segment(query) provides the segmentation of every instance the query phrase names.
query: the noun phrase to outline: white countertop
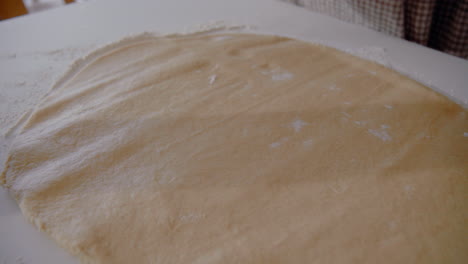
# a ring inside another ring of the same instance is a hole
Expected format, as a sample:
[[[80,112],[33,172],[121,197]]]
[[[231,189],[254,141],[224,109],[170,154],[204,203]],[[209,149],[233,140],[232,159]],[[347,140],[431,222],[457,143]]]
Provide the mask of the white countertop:
[[[431,81],[432,85],[458,101],[468,101],[468,61],[379,33],[362,27],[349,24],[284,3],[272,0],[177,0],[98,0],[85,3],[69,5],[61,8],[0,22],[0,133],[4,133],[24,111],[32,107],[66,69],[71,62],[98,47],[126,36],[148,31],[162,34],[179,32],[198,24],[205,24],[215,21],[222,21],[227,24],[234,24],[255,26],[258,32],[276,34],[300,38],[306,40],[324,42],[343,49],[356,49],[370,47],[379,47],[384,49],[389,63]],[[23,263],[45,264],[62,263],[79,263],[43,234],[35,230],[22,216],[16,204],[8,195],[6,191],[0,188],[0,264]],[[4,149],[0,156],[5,156]]]

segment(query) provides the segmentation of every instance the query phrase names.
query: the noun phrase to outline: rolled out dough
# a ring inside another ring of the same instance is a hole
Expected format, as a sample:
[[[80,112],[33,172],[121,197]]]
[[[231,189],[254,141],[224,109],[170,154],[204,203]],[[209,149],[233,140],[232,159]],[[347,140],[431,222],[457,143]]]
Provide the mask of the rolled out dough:
[[[466,110],[418,83],[381,66],[326,47],[281,37],[240,34],[208,35],[195,34],[186,36],[159,37],[141,36],[100,50],[76,65],[20,123],[9,137],[13,140],[5,169],[0,179],[15,197],[24,215],[36,226],[85,263],[449,263],[468,263],[468,119]]]

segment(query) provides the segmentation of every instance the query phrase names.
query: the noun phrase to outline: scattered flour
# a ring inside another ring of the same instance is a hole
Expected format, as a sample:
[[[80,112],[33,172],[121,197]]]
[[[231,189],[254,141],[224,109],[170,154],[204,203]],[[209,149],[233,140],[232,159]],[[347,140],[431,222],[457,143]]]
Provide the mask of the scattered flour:
[[[232,37],[230,36],[216,36],[218,37],[214,37],[212,40],[216,42],[220,41],[229,40],[227,39],[232,39]]]
[[[303,127],[309,125],[309,123],[302,121],[304,120],[299,119],[295,119],[295,120],[291,122],[290,127],[292,127],[296,133],[300,131]]]
[[[360,126],[363,126],[367,124],[367,121],[354,121],[354,123]]]
[[[333,84],[329,86],[328,89],[332,91],[339,91],[342,89],[338,87],[337,88],[336,84]]]
[[[392,139],[392,138],[388,133],[387,131],[383,129],[377,130],[372,129],[368,129],[368,132],[373,135],[379,138],[383,141],[385,142],[393,140]]]
[[[280,69],[275,69],[271,70],[265,70],[260,72],[264,75],[269,75],[273,81],[283,81],[292,79],[295,76],[291,73]],[[256,68],[256,66],[251,66],[254,68]]]
[[[166,185],[171,183],[175,181],[176,180],[176,176],[173,172],[169,171],[165,171],[160,177],[158,180],[158,183],[162,185]]]
[[[345,112],[341,112],[343,115],[349,118],[353,117],[349,114],[350,113]]]
[[[211,75],[209,80],[209,84],[211,85],[216,81],[217,77],[217,75],[215,74],[213,75]]]
[[[190,214],[183,215],[179,217],[179,220],[183,223],[189,223],[196,222],[201,219],[206,217],[205,214],[197,213],[188,213]]]
[[[292,74],[288,72],[283,72],[285,73],[280,73],[272,75],[272,80],[275,81],[279,81],[288,80],[293,78],[293,74]]]
[[[464,132],[464,137],[468,137],[468,132]]]
[[[384,107],[388,109],[393,109],[393,106],[391,105],[385,104]]]
[[[288,137],[284,137],[279,140],[279,141],[271,143],[270,146],[270,148],[277,148],[281,146],[283,144],[289,140],[289,138]]]
[[[276,148],[280,146],[282,144],[279,142],[275,142],[271,144],[270,145],[271,148]]]

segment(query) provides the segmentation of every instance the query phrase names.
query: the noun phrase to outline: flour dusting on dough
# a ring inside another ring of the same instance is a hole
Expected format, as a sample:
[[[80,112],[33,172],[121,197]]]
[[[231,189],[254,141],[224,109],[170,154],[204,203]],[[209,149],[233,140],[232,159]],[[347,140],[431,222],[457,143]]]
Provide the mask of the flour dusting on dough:
[[[232,39],[232,36],[218,36],[216,37],[215,37],[211,40],[218,42],[218,41],[222,41],[230,39]]]
[[[260,72],[264,75],[269,75],[273,81],[283,81],[292,79],[295,76],[291,73],[280,69],[275,69],[271,70],[265,70]],[[252,66],[252,68],[256,68],[256,66]]]
[[[211,75],[209,80],[209,84],[211,85],[216,81],[217,77],[217,75],[215,74],[213,75]]]
[[[367,122],[365,121],[355,121],[353,122],[359,126],[363,126],[367,124]]]
[[[285,73],[281,73],[272,75],[272,80],[275,81],[279,81],[288,80],[293,78],[293,75],[292,74],[288,72],[283,72]]]
[[[190,214],[181,215],[179,218],[179,220],[183,223],[191,223],[196,222],[206,217],[206,215],[201,213],[188,213]]]
[[[160,177],[159,176],[158,182],[159,184],[166,185],[171,183],[175,181],[176,179],[176,178],[175,174],[171,171],[164,171]]]
[[[305,126],[309,125],[310,124],[300,119],[295,119],[295,120],[291,122],[290,127],[292,127],[296,133],[301,131],[301,129]]]
[[[271,148],[276,148],[280,146],[282,144],[279,142],[275,142],[271,144],[270,145]]]
[[[262,58],[263,46],[252,52],[253,58],[244,64],[219,64],[227,72],[206,71],[194,78],[183,69],[193,69],[201,61],[214,67],[213,48],[219,44],[219,52],[223,52],[253,45],[234,45],[236,41],[214,42],[204,35],[201,40],[210,41],[208,50],[200,48],[207,57],[187,58],[175,61],[174,77],[166,81],[166,75],[157,75],[161,68],[147,69],[146,63],[135,63],[134,70],[145,74],[129,75],[115,83],[100,83],[84,96],[93,100],[101,92],[115,101],[85,100],[81,95],[71,98],[75,104],[68,109],[39,106],[34,113],[50,113],[44,122],[31,122],[18,137],[21,143],[12,146],[11,186],[27,209],[31,206],[39,210],[27,210],[33,221],[47,226],[61,245],[84,257],[91,249],[94,258],[107,262],[114,260],[143,262],[148,259],[165,260],[182,263],[230,262],[229,255],[241,256],[231,262],[257,260],[259,255],[274,262],[278,254],[275,243],[285,243],[295,229],[309,233],[320,229],[331,230],[344,214],[350,225],[332,234],[326,233],[317,236],[323,245],[339,245],[335,248],[344,253],[332,259],[326,253],[308,254],[309,241],[299,241],[293,250],[285,248],[280,260],[305,262],[327,260],[336,262],[364,252],[347,246],[353,240],[345,235],[361,225],[372,225],[375,217],[379,217],[382,226],[365,233],[366,238],[362,246],[368,249],[363,258],[374,259],[380,248],[375,239],[396,237],[386,231],[386,221],[404,218],[409,209],[416,217],[433,210],[436,222],[446,227],[456,241],[458,228],[451,225],[464,217],[457,208],[420,208],[404,202],[395,210],[370,210],[367,218],[355,212],[355,201],[361,201],[364,208],[379,208],[396,196],[418,195],[421,200],[435,198],[445,201],[447,197],[441,195],[446,189],[450,200],[464,206],[462,189],[450,187],[464,179],[457,170],[467,168],[451,160],[449,155],[463,155],[463,149],[454,148],[438,153],[418,152],[419,144],[411,144],[364,144],[376,136],[385,141],[392,129],[380,123],[360,129],[350,122],[357,120],[377,120],[383,117],[371,107],[366,115],[360,112],[362,106],[371,106],[375,98],[368,95],[377,79],[364,72],[363,78],[370,80],[363,88],[359,83],[343,86],[343,90],[360,89],[344,100],[353,100],[354,108],[343,106],[343,98],[321,97],[325,89],[310,89],[308,77],[319,76],[323,68],[291,63],[288,69],[295,74],[293,81],[272,83],[272,75],[262,76],[257,68],[255,76],[251,76],[248,66]],[[128,71],[128,67],[117,67],[122,56],[130,56],[129,49],[122,49],[114,61],[85,64],[91,76],[77,70],[74,81],[63,82],[45,99],[67,104],[78,86],[93,77],[105,76],[111,65],[118,76]],[[416,107],[402,108],[414,122],[400,122],[399,116],[383,121],[395,129],[418,129],[438,117],[429,104],[421,104]],[[82,120],[94,126],[86,134],[77,136],[84,147],[62,146],[56,149],[67,155],[58,155],[52,160],[42,151],[53,145],[60,132],[70,133],[70,127],[82,127]],[[394,178],[407,181],[395,188],[395,184],[381,184],[373,179],[386,174],[381,165],[388,159],[379,153],[392,155],[392,165],[401,166]],[[437,251],[445,241],[433,239],[430,225],[419,225],[413,221],[403,221],[401,229],[423,233]],[[460,137],[450,137],[450,130],[465,135],[458,125],[465,120],[454,120],[454,124],[440,122],[448,128],[440,133],[440,139],[453,146]],[[310,46],[312,54],[321,54],[320,63],[343,64],[335,51]],[[406,96],[405,89],[397,85],[381,99],[393,103]],[[89,173],[77,173],[76,158],[68,159],[68,153],[77,152],[91,162],[82,164]],[[156,55],[173,47],[165,42],[141,44]],[[29,179],[42,180],[43,175],[60,171],[57,181],[27,186]],[[450,177],[442,177],[425,170],[427,160],[435,161],[434,167],[445,169]],[[23,170],[32,162],[44,167],[55,164],[50,173],[33,169],[25,175]],[[169,83],[129,92],[129,83],[144,83]],[[288,59],[275,53],[265,65],[274,67]],[[435,194],[414,191],[426,189],[436,180],[443,188]],[[330,205],[339,203],[338,211],[322,214],[324,197]],[[96,108],[96,113],[85,112],[78,120],[67,117],[84,109]],[[463,254],[463,239],[447,245]],[[389,251],[402,250],[405,256],[415,248],[397,245]],[[336,69],[339,76],[356,68],[350,59],[347,69]],[[382,77],[391,84],[399,82],[400,77],[389,74]],[[235,236],[231,243],[224,243],[226,236],[215,236],[226,231]],[[403,133],[393,135],[399,142],[414,139]],[[125,138],[108,136],[119,130],[128,129]],[[202,241],[206,247],[195,251],[190,241]],[[408,164],[410,170],[425,172],[425,177],[405,173]],[[324,136],[339,128],[340,139]],[[261,221],[279,213],[283,216],[277,221]],[[179,41],[182,50],[191,50],[192,44]],[[239,91],[249,80],[253,85],[250,91]],[[351,126],[339,126],[338,119],[346,119]],[[240,139],[244,128],[251,129],[248,137]],[[39,150],[39,156],[26,153],[24,149]],[[288,44],[274,47],[295,52]],[[256,37],[246,39],[246,44],[257,44]],[[145,125],[135,128],[133,120],[141,120]],[[193,91],[188,98],[185,91],[189,84]],[[352,180],[366,180],[366,184],[352,184]],[[305,128],[299,117],[312,123]],[[317,85],[330,80],[328,73]],[[418,95],[418,85],[408,85]],[[377,193],[368,190],[378,190],[382,199],[374,199]],[[252,99],[254,91],[264,100]],[[78,218],[77,228],[68,220]],[[297,54],[291,58],[302,58],[302,49]],[[130,237],[139,240],[136,248]],[[163,152],[151,144],[161,144]],[[151,62],[159,63],[160,59],[155,57]],[[389,113],[381,104],[379,110]],[[115,121],[121,119],[123,123],[116,126]],[[229,75],[227,70],[240,74]],[[97,203],[99,210],[92,210]],[[419,115],[426,110],[427,116]]]
[[[341,112],[343,115],[349,118],[353,117],[349,114],[350,113],[345,112]]]
[[[288,137],[284,137],[279,140],[279,141],[271,143],[270,146],[270,148],[277,148],[281,146],[283,144],[289,140],[289,138]]]
[[[328,89],[332,91],[339,91],[342,89],[336,86],[338,85],[335,84],[333,84],[329,86]]]
[[[373,135],[379,138],[383,141],[385,142],[393,140],[392,139],[392,138],[388,133],[387,131],[383,129],[377,130],[372,129],[368,129],[368,132]]]

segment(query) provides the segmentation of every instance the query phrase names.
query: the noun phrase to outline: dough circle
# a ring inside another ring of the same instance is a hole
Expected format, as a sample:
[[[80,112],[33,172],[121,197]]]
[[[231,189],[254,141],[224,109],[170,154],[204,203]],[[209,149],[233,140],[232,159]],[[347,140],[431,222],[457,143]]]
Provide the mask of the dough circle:
[[[62,79],[18,126],[1,180],[16,198],[24,215],[33,223],[85,263],[445,263],[467,263],[468,163],[467,110],[418,83],[381,66],[326,47],[282,37],[245,34],[194,35],[185,36],[139,37],[102,49],[80,63]]]

